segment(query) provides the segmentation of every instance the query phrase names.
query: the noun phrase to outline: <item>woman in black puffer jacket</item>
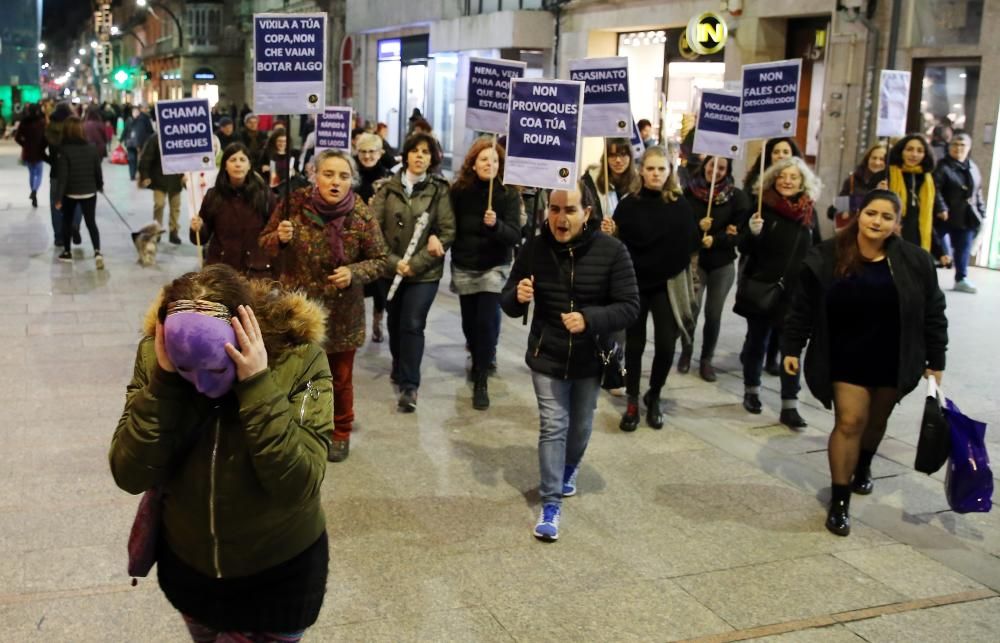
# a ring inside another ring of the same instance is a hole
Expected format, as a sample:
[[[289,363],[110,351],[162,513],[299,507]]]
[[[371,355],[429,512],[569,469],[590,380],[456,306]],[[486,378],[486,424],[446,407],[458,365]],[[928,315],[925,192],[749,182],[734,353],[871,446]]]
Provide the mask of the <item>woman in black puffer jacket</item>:
[[[99,271],[104,268],[99,232],[96,221],[96,210],[97,192],[103,192],[103,178],[100,158],[96,148],[87,141],[84,135],[82,121],[77,117],[73,116],[66,119],[61,148],[57,163],[57,187],[55,191],[55,208],[63,213],[62,230],[71,230],[75,209],[80,206],[94,249],[96,266]],[[73,262],[71,250],[71,234],[62,235],[63,251],[59,256],[60,261]]]
[[[473,407],[479,411],[489,408],[488,374],[495,357],[500,328],[500,292],[509,274],[513,248],[520,240],[520,215],[519,198],[514,188],[502,185],[504,149],[484,136],[474,143],[468,153],[450,192],[456,223],[456,236],[452,249],[452,273],[451,288],[460,298],[462,326],[466,344],[472,356]],[[493,182],[492,208],[488,207],[490,182]]]
[[[621,242],[600,232],[593,223],[588,224],[593,204],[591,193],[579,186],[573,192],[555,191],[550,196],[547,222],[540,235],[533,237],[519,254],[500,297],[504,312],[513,317],[523,316],[533,300],[535,304],[525,360],[531,371],[540,414],[539,458],[541,478],[540,491],[543,507],[533,535],[545,541],[557,540],[562,497],[576,494],[576,478],[591,432],[603,365],[598,353],[597,337],[604,338],[631,325],[638,315],[638,292],[631,258]]]

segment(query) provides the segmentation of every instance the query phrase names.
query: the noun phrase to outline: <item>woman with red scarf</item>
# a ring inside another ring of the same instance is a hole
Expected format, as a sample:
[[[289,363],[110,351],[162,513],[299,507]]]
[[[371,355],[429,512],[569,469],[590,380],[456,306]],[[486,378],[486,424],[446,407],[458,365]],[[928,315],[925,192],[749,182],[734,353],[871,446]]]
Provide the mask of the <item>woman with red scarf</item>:
[[[334,400],[334,433],[328,456],[330,462],[340,462],[347,458],[353,421],[353,364],[356,350],[364,344],[365,328],[364,285],[375,280],[387,269],[387,249],[379,225],[362,199],[352,190],[359,182],[359,174],[351,157],[341,151],[325,150],[316,157],[316,185],[295,190],[289,197],[288,219],[284,219],[286,206],[280,200],[261,234],[260,243],[270,255],[278,259],[279,279],[286,288],[305,292],[309,297],[323,302],[328,312],[325,348],[333,378]]]
[[[812,243],[816,201],[821,189],[820,181],[799,157],[791,157],[775,163],[764,173],[758,188],[763,191],[763,208],[750,217],[747,234],[740,246],[741,254],[748,256],[737,290],[736,312],[747,319],[748,330],[743,350],[743,364],[745,391],[743,406],[749,413],[760,414],[762,409],[759,393],[767,340],[773,327],[780,330],[787,309],[792,298],[797,273]],[[799,376],[782,371],[780,376],[782,406],[780,421],[791,428],[803,428],[807,424],[797,411],[797,395],[800,388]],[[753,300],[757,295],[778,292],[773,301]]]

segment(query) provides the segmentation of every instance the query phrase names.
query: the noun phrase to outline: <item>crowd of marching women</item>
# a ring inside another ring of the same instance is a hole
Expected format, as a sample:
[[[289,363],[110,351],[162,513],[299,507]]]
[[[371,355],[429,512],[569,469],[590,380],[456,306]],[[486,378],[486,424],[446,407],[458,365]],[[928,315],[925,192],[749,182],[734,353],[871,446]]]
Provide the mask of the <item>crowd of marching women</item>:
[[[821,242],[816,210],[822,187],[791,138],[768,141],[741,186],[733,173],[733,158],[688,156],[682,174],[666,149],[651,144],[638,159],[626,139],[607,139],[602,160],[574,186],[532,197],[503,182],[505,147],[489,137],[476,140],[449,183],[440,173],[441,148],[430,132],[415,126],[397,157],[376,133],[355,132],[354,154],[330,150],[298,156],[272,132],[267,144],[249,128],[222,148],[218,178],[191,224],[191,239],[206,244],[206,268],[173,281],[154,306],[111,453],[118,484],[137,492],[158,484],[177,497],[166,517],[160,584],[192,628],[300,631],[315,619],[316,595],[326,575],[326,543],[318,497],[319,466],[348,458],[354,417],[353,364],[368,332],[365,297],[373,297],[371,341],[382,342],[385,321],[398,412],[417,411],[427,320],[451,253],[449,288],[459,296],[463,336],[471,358],[472,408],[487,412],[502,315],[531,317],[525,356],[538,404],[541,512],[532,532],[542,541],[558,539],[564,498],[574,496],[601,389],[624,385],[625,407],[618,427],[630,433],[644,423],[657,430],[666,423],[660,400],[679,343],[678,373],[689,372],[696,344],[700,347],[699,376],[710,383],[718,378],[713,362],[726,302],[735,286],[735,312],[746,320],[742,360],[745,410],[760,415],[762,373],[780,377],[780,422],[795,430],[807,425],[796,407],[802,372],[812,393],[836,414],[829,445],[832,494],[826,525],[833,534],[848,535],[850,494],[872,492],[871,465],[894,405],[926,376],[942,377],[948,327],[933,254],[956,265],[957,290],[973,291],[967,278],[968,248],[983,211],[966,139],[959,136],[936,171],[920,135],[871,149],[843,187],[848,205],[836,218],[836,236]],[[224,467],[226,491],[261,510],[217,517],[253,529],[299,530],[294,541],[269,534],[267,555],[246,558],[185,527],[185,512],[201,512],[196,491],[169,468]],[[242,574],[241,589],[270,588],[259,601],[241,603],[218,582],[224,571]],[[298,164],[304,175],[298,185],[280,186],[284,163]],[[265,615],[258,607],[287,590],[286,612]],[[642,364],[651,327],[653,356],[646,383]],[[185,428],[169,441],[160,440],[167,420]],[[214,434],[193,435],[189,428],[214,422]],[[156,400],[178,405],[171,413],[154,412]],[[239,439],[228,437],[228,425],[244,427]],[[613,369],[625,381],[609,385]]]

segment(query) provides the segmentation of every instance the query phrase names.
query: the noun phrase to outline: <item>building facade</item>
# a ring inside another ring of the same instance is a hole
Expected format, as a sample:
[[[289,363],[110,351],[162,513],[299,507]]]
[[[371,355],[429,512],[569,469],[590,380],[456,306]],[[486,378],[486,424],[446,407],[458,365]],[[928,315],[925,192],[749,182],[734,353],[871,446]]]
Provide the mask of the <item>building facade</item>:
[[[802,58],[803,68],[797,140],[826,186],[820,205],[824,212],[868,145],[873,143],[879,69],[892,68],[912,71],[908,129],[928,134],[945,124],[972,134],[972,156],[983,170],[992,196],[999,164],[994,158],[994,140],[1000,102],[1000,79],[980,72],[984,62],[1000,59],[1000,41],[988,37],[1000,27],[1000,4],[978,0],[902,0],[899,13],[893,16],[892,3],[869,0],[670,0],[570,0],[474,0],[397,3],[390,0],[348,0],[346,11],[347,38],[352,39],[353,103],[359,114],[390,125],[390,142],[398,144],[414,107],[431,123],[448,156],[460,159],[474,135],[464,128],[465,77],[469,55],[527,60],[529,75],[568,78],[568,61],[584,57],[624,56],[629,60],[631,100],[635,119],[648,118],[662,142],[676,143],[693,124],[700,89],[738,86],[741,66],[749,63]],[[720,11],[728,25],[729,37],[723,51],[707,56],[694,55],[681,39],[689,20],[707,11]],[[990,228],[983,232],[984,250],[978,260],[1000,262],[1000,229],[993,229],[998,199],[990,198]],[[585,142],[584,162],[596,162],[600,154],[600,140]],[[746,156],[755,157],[759,147],[750,145]],[[738,173],[744,169],[744,161],[736,163]]]

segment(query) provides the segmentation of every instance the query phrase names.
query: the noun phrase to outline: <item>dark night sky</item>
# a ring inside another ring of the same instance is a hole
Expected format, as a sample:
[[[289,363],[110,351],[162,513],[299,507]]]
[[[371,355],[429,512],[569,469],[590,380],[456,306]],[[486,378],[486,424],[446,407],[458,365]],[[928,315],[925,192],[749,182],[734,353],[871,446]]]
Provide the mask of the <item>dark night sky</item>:
[[[92,0],[43,0],[42,40],[50,47],[50,52],[58,59],[63,57],[69,41],[79,35],[83,25],[92,11]]]

